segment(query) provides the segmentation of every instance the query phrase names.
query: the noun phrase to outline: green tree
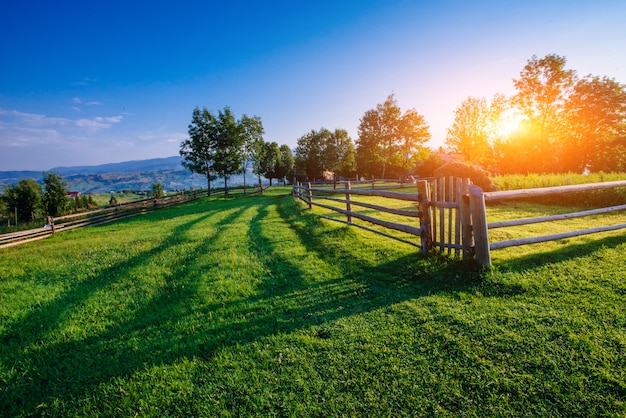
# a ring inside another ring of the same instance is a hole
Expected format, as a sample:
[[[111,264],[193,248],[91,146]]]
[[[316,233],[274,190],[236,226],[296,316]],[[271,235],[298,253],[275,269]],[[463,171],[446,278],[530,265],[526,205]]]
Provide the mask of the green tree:
[[[570,167],[575,167],[580,171],[587,168],[593,171],[626,171],[626,86],[610,78],[590,75],[578,81],[566,105],[567,111],[571,118],[572,132],[565,154]]]
[[[154,198],[158,199],[162,197],[163,197],[163,188],[162,183],[158,182],[156,183],[152,183],[151,190],[151,196]]]
[[[285,144],[279,146],[280,158],[276,167],[275,172],[276,176],[279,180],[282,179],[289,178],[293,170],[295,163],[294,157],[290,148]]]
[[[228,181],[232,175],[241,172],[243,165],[244,157],[245,129],[242,123],[236,120],[229,106],[218,112],[218,119],[217,134],[215,138],[215,154],[213,166],[216,173],[224,179],[225,196],[228,196]]]
[[[493,145],[499,140],[498,123],[503,113],[507,108],[507,99],[502,95],[496,95],[490,104],[483,98],[468,97],[455,111],[455,118],[453,124],[447,131],[446,144],[452,151],[462,155],[463,160],[467,162],[473,162],[485,165],[491,164],[493,157]]]
[[[278,178],[277,171],[276,171],[279,166],[281,158],[281,153],[280,148],[276,142],[267,142],[263,144],[263,149],[260,164],[260,171],[264,177],[270,181],[270,187],[272,184],[272,179]]]
[[[519,135],[524,136],[524,142],[531,147],[528,151],[534,156],[533,171],[544,172],[552,172],[567,171],[573,168],[567,166],[563,158],[565,154],[564,149],[569,140],[572,132],[570,123],[571,119],[566,105],[577,81],[576,71],[565,69],[566,57],[550,54],[543,58],[532,57],[520,73],[520,78],[513,81],[517,92],[512,98],[512,102],[525,117],[524,124],[527,130]],[[511,154],[508,159],[517,157]]]
[[[297,174],[307,178],[318,178],[322,176],[324,169],[323,158],[322,153],[324,145],[324,141],[323,137],[326,130],[323,129],[318,132],[314,130],[301,137],[297,140],[297,144],[295,152],[295,165]]]
[[[247,173],[249,164],[252,164],[253,170],[254,173],[254,167],[260,147],[262,147],[264,130],[260,117],[256,116],[251,118],[244,114],[240,121],[243,131],[244,138],[243,153],[244,158],[243,163],[244,185],[244,191],[245,191],[247,180]]]
[[[180,148],[180,154],[184,159],[182,164],[192,172],[205,175],[207,180],[207,193],[209,197],[211,193],[211,182],[217,178],[214,166],[216,154],[216,137],[218,134],[218,123],[217,119],[206,107],[201,110],[197,107],[193,109],[192,120],[188,128],[189,138],[183,141]]]
[[[349,177],[355,174],[356,170],[356,154],[354,145],[347,131],[343,129],[335,129],[335,132],[326,131],[322,137],[324,141],[322,144],[322,163],[325,169],[332,172],[337,176]]]
[[[67,184],[63,178],[59,175],[51,172],[49,173],[44,173],[44,187],[43,206],[47,215],[54,216],[59,216],[64,212],[69,200],[67,196]]]
[[[346,176],[353,175],[355,171],[355,157],[354,146],[346,130],[342,129],[336,129],[332,132],[325,128],[322,128],[318,131],[312,130],[312,131],[298,139],[295,158],[296,170],[299,173],[308,177],[318,178],[322,176],[325,171],[333,172],[334,174]]]
[[[42,201],[43,191],[41,185],[37,183],[34,179],[30,178],[21,180],[17,183],[6,187],[3,194],[3,199],[7,208],[11,214],[17,209],[17,220],[21,222],[27,222],[33,220],[39,216],[42,208]]]
[[[416,154],[420,146],[430,139],[429,129],[425,119],[412,108],[403,115],[392,93],[382,104],[378,104],[375,109],[368,110],[361,119],[358,129],[359,135],[357,142],[356,157],[358,170],[363,174],[381,176],[408,174],[410,162]]]

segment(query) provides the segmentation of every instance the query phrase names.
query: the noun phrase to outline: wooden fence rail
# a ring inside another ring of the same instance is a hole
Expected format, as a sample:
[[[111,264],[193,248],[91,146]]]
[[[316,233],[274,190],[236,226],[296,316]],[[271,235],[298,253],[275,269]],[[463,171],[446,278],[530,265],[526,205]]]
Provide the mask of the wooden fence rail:
[[[512,239],[498,242],[489,242],[488,231],[490,229],[524,225],[597,215],[612,212],[626,210],[626,205],[621,205],[563,214],[537,217],[498,222],[487,223],[485,206],[487,202],[511,200],[531,197],[555,195],[573,192],[581,192],[622,187],[626,187],[626,181],[613,181],[611,182],[595,183],[530,189],[495,192],[484,192],[476,186],[470,187],[470,198],[474,202],[470,204],[477,214],[472,213],[474,220],[473,231],[474,229],[475,240],[477,235],[482,236],[479,243],[477,239],[475,248],[477,260],[481,266],[491,266],[491,259],[490,252],[493,250],[557,240],[598,233],[626,229],[626,224],[619,224],[533,237]]]
[[[441,178],[417,181],[417,193],[407,193],[374,189],[354,189],[349,181],[344,184],[344,188],[328,187],[312,187],[311,183],[294,183],[293,195],[307,204],[310,210],[314,206],[334,211],[346,216],[346,220],[325,216],[324,218],[358,227],[420,247],[425,254],[432,248],[467,260],[475,258],[480,266],[491,266],[491,250],[543,242],[626,228],[626,223],[528,238],[521,238],[490,243],[488,229],[525,225],[542,222],[549,222],[626,210],[626,205],[621,205],[564,214],[487,223],[486,202],[492,202],[573,192],[580,192],[620,187],[626,187],[626,181],[622,181],[497,192],[484,192],[477,186],[471,185],[469,179]],[[353,200],[353,196],[368,196],[415,202],[416,210],[397,209],[371,203]],[[355,211],[353,207],[370,209],[403,217],[420,219],[420,226],[384,220]],[[419,244],[358,224],[354,224],[353,219],[357,219],[389,229],[398,230],[421,238]],[[318,202],[321,200],[345,205],[345,209]],[[337,195],[346,195],[342,199]]]
[[[98,225],[145,213],[149,210],[160,209],[183,203],[197,198],[197,193],[190,193],[190,194],[171,196],[158,199],[153,199],[137,201],[107,208],[53,218],[54,217],[48,217],[48,223],[45,227],[0,235],[0,248],[4,248],[21,244],[45,238],[58,232],[89,226]]]
[[[469,249],[470,243],[467,233],[470,229],[461,227],[462,216],[458,214],[460,208],[461,194],[464,190],[462,186],[469,184],[469,180],[463,181],[448,178],[444,184],[431,179],[416,181],[417,193],[380,190],[381,186],[354,189],[351,182],[343,182],[344,188],[337,188],[332,184],[317,184],[315,188],[311,183],[294,183],[293,196],[304,201],[310,209],[314,206],[333,211],[345,216],[347,220],[321,215],[327,219],[348,224],[419,247],[426,253],[433,247],[438,247],[442,252],[447,249],[449,254],[453,249],[457,257],[464,248],[462,237],[467,248],[463,253],[465,257],[471,253]],[[380,197],[393,200],[415,202],[415,210],[401,209],[355,200],[354,196]],[[403,218],[419,218],[419,226],[411,223],[416,221],[393,222],[358,212],[355,208],[373,209],[378,212],[390,214]],[[397,237],[363,225],[353,223],[354,218],[385,228],[403,232],[418,237],[417,242]],[[386,181],[383,188],[405,188],[409,183],[393,183]],[[345,208],[334,206],[318,202],[324,200],[334,203],[345,205]],[[445,184],[454,185],[447,190]],[[345,198],[337,197],[345,194]],[[466,233],[462,234],[463,229]]]

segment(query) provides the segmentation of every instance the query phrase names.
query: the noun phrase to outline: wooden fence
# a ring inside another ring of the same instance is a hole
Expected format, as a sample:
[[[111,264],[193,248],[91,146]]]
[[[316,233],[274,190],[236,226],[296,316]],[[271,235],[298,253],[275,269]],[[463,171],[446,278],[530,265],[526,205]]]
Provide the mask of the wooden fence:
[[[149,210],[160,209],[183,203],[197,198],[198,193],[188,193],[188,194],[172,196],[156,199],[152,199],[137,201],[112,207],[100,209],[92,211],[57,217],[48,217],[48,221],[46,226],[39,228],[0,235],[0,248],[4,248],[45,238],[58,232],[89,226],[102,224],[145,213]]]
[[[502,201],[541,196],[557,195],[565,193],[590,191],[622,187],[626,187],[626,180],[609,182],[564,186],[494,192],[484,192],[478,187],[473,185],[469,187],[469,195],[470,203],[473,207],[472,215],[474,219],[473,232],[476,240],[475,251],[478,263],[483,266],[491,266],[491,251],[511,247],[557,240],[597,233],[619,230],[626,228],[626,224],[619,224],[534,237],[514,239],[496,242],[489,242],[488,230],[498,228],[526,225],[570,219],[626,210],[626,205],[620,205],[578,212],[574,212],[556,215],[512,220],[500,222],[487,223],[486,214],[486,202]]]
[[[425,255],[432,248],[458,256],[471,257],[471,229],[462,223],[469,222],[469,205],[463,205],[462,195],[467,193],[468,180],[448,178],[436,180],[432,179],[418,181],[414,184],[387,181],[363,182],[353,186],[352,182],[344,182],[341,189],[332,184],[310,184],[294,183],[293,190],[294,196],[304,201],[310,209],[314,206],[327,209],[345,215],[346,220],[322,215],[326,219],[345,223],[419,247]],[[411,209],[398,209],[356,200],[354,196],[381,197],[394,200],[414,202],[415,206]],[[403,232],[415,236],[415,240],[401,238],[353,222],[354,218],[385,228]],[[404,220],[399,223],[364,214],[353,208],[363,208],[394,215]],[[412,187],[417,193],[384,190],[390,188],[399,189]],[[332,202],[335,206],[318,202],[321,200]],[[338,208],[336,204],[346,205]]]
[[[468,260],[475,257],[478,264],[485,267],[491,265],[491,250],[536,243],[626,228],[626,224],[620,224],[530,238],[522,238],[496,242],[489,242],[489,229],[568,219],[626,210],[626,205],[615,206],[566,214],[488,223],[486,212],[486,202],[502,201],[537,196],[545,196],[564,193],[597,190],[618,187],[626,187],[626,181],[495,192],[484,192],[477,186],[471,185],[469,179],[440,178],[417,181],[417,193],[408,193],[389,191],[367,185],[357,189],[349,182],[342,184],[343,188],[338,188],[334,185],[318,185],[294,183],[293,190],[294,196],[304,201],[311,210],[313,205],[345,215],[345,220],[328,216],[324,218],[353,225],[421,248],[424,254],[433,249]],[[415,209],[411,210],[392,208],[354,200],[353,196],[369,196],[415,202]],[[366,208],[407,218],[418,218],[420,221],[393,222],[357,212],[354,207]],[[386,228],[404,232],[419,237],[419,242],[400,238],[353,222],[353,218]],[[346,206],[340,207],[319,203],[321,199]],[[397,184],[388,187],[401,187]]]

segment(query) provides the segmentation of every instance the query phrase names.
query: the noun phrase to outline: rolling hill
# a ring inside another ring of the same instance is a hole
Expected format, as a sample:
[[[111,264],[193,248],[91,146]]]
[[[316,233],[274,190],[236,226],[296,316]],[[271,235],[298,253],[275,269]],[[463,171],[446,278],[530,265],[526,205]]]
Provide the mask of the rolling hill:
[[[132,190],[137,191],[150,189],[153,183],[161,183],[165,190],[186,190],[202,188],[206,188],[206,180],[204,176],[192,173],[182,166],[182,157],[178,156],[171,157],[131,161],[93,166],[57,167],[46,171],[57,173],[65,179],[69,186],[69,190],[85,193],[108,193],[112,191]],[[32,178],[42,184],[44,172],[34,171],[0,171],[0,192],[7,185],[16,183],[22,179]],[[243,175],[237,175],[230,178],[229,185],[238,185],[243,184]],[[248,171],[247,180],[249,184],[257,183],[254,176]],[[215,185],[219,187],[223,181],[217,180]]]

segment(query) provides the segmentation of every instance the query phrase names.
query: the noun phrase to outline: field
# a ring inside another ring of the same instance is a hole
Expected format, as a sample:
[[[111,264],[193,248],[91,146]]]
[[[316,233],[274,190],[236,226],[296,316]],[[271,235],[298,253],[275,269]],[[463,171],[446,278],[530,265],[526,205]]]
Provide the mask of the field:
[[[267,195],[244,198],[207,198],[111,224],[62,233],[49,239],[0,251],[0,416],[539,416],[618,416],[626,414],[626,282],[626,235],[615,232],[558,243],[494,252],[495,269],[484,271],[443,256],[422,257],[414,247],[325,220],[302,209],[285,188],[273,188]],[[527,204],[516,208],[504,206],[492,209],[494,220],[518,210],[542,212],[561,209]]]

